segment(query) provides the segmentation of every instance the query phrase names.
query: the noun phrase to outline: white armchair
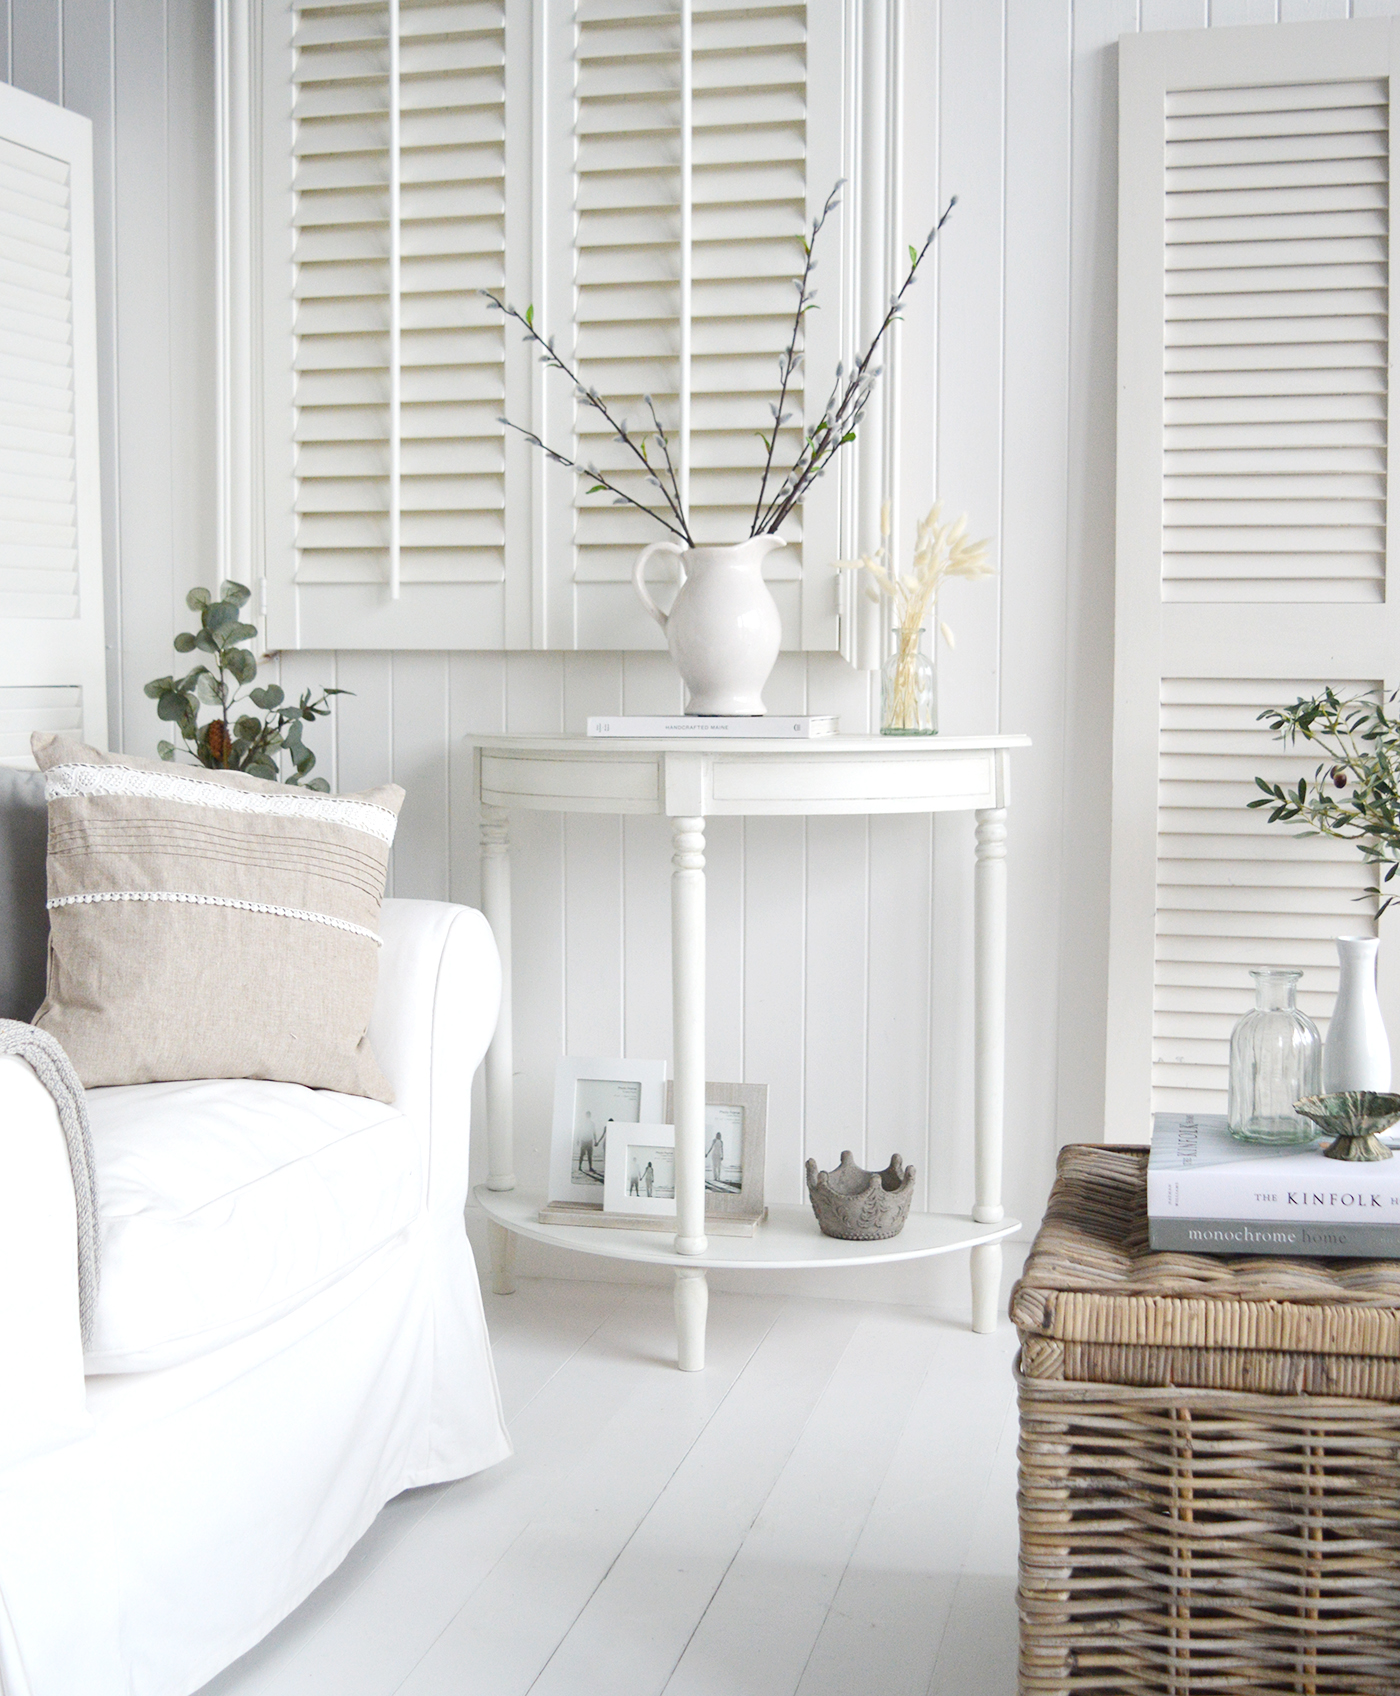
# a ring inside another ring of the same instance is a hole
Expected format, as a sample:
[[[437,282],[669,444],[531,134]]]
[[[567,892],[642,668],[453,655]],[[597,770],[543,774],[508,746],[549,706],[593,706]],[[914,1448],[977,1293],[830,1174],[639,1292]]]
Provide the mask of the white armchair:
[[[0,1692],[5,1696],[186,1696],[259,1639],[336,1566],[388,1499],[405,1488],[466,1475],[508,1455],[475,1270],[464,1232],[470,1083],[495,1026],[501,973],[492,935],[477,911],[433,902],[387,901],[372,1043],[397,1095],[395,1106],[260,1080],[131,1086],[89,1091],[105,1272],[86,1359],[79,1335],[75,1207],[64,1141],[52,1101],[22,1060],[0,1057],[0,1360]]]

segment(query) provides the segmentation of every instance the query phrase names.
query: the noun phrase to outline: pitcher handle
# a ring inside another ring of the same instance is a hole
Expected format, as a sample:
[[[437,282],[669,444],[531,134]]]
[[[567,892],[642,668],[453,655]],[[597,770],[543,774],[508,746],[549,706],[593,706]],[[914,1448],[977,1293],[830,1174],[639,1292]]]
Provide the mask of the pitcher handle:
[[[633,582],[636,592],[648,614],[656,621],[665,634],[669,617],[659,609],[651,597],[645,584],[645,571],[653,555],[659,552],[670,552],[676,556],[680,572],[682,587],[685,580],[683,557],[685,550],[678,542],[663,538],[648,544],[641,552],[634,567]]]

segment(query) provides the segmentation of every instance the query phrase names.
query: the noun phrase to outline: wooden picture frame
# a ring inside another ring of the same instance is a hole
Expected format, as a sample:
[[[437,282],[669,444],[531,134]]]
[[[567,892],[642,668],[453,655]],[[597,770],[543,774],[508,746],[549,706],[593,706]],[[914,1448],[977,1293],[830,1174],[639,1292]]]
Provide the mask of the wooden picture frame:
[[[611,1123],[661,1122],[666,1088],[665,1061],[565,1056],[557,1064],[550,1160],[549,1202],[571,1203],[599,1211],[603,1209],[606,1138]]]
[[[706,1118],[706,1184],[705,1209],[706,1217],[760,1219],[765,1212],[764,1179],[768,1085],[762,1084],[707,1082],[705,1094]],[[734,1176],[735,1166],[727,1140],[726,1124],[739,1136],[740,1148],[737,1183]],[[725,1143],[718,1172],[713,1171],[716,1156],[712,1154],[716,1134]],[[666,1120],[673,1122],[673,1085],[666,1083]]]

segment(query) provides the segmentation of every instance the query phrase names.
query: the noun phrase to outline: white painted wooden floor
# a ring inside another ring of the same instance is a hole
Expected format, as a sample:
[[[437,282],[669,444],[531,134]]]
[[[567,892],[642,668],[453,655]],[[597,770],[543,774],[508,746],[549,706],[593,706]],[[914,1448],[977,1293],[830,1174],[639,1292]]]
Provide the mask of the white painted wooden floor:
[[[707,1371],[693,1376],[676,1372],[669,1293],[662,1288],[530,1278],[513,1297],[486,1301],[515,1458],[468,1481],[408,1493],[389,1504],[340,1569],[264,1642],[207,1686],[201,1696],[765,1696],[1012,1696],[1016,1685],[1014,1332],[972,1336],[964,1313],[777,1295],[712,1293]]]

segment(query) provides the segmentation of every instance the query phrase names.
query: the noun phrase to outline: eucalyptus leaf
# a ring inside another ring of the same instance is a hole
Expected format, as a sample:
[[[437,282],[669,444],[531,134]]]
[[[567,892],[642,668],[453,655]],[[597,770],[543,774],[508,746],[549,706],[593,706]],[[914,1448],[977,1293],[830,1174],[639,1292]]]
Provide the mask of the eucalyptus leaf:
[[[186,605],[189,610],[199,612],[208,605],[211,599],[210,591],[203,587],[195,587],[190,590],[186,597]]]
[[[250,699],[260,708],[266,710],[281,706],[285,698],[284,691],[277,684],[272,684],[259,688],[255,688],[250,693]]]
[[[157,707],[158,717],[166,722],[178,722],[186,715],[188,704],[186,695],[171,689],[161,694]]]
[[[163,678],[154,680],[144,685],[144,693],[149,698],[158,699],[174,688],[174,681],[173,677],[168,676]]]
[[[195,636],[195,645],[199,650],[212,654],[217,652],[217,644],[207,631],[202,630]]]
[[[257,672],[257,662],[254,656],[244,648],[229,648],[223,655],[224,665],[241,686],[251,683]]]
[[[309,789],[324,793],[328,793],[330,787],[328,781],[323,777],[316,777],[309,780],[305,786]]]
[[[205,629],[212,634],[229,625],[238,622],[237,608],[226,601],[212,602],[205,608],[202,621]]]
[[[250,715],[242,715],[236,721],[234,727],[235,735],[249,743],[257,739],[262,731],[262,724],[258,719]]]
[[[225,580],[220,586],[220,595],[221,599],[237,607],[244,605],[252,597],[250,588],[240,583],[230,580]]]
[[[195,689],[197,699],[207,704],[222,704],[222,685],[214,675],[206,670],[197,679]]]
[[[192,651],[196,644],[196,638],[194,634],[186,632],[177,633],[173,640],[173,646],[178,653],[187,653]]]
[[[173,761],[175,754],[174,744],[169,741],[163,739],[158,741],[157,746],[158,757],[164,761]]]

